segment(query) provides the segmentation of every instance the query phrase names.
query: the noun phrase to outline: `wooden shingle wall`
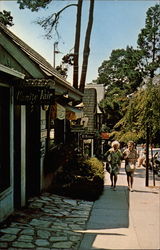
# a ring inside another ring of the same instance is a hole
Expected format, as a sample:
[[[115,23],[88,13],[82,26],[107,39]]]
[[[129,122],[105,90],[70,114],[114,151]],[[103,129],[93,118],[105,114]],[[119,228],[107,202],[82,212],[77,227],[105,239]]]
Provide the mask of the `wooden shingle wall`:
[[[84,91],[83,103],[84,105],[84,115],[88,117],[89,118],[88,123],[88,131],[91,132],[95,130],[96,128],[96,115],[97,109],[96,111],[97,103],[97,93],[95,88],[88,88],[87,90],[87,87]]]

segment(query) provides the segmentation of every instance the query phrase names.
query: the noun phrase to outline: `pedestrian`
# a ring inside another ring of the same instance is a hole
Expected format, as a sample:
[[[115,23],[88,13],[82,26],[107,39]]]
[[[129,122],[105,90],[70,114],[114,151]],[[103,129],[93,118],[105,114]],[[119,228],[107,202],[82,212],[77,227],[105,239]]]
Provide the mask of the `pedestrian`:
[[[136,163],[138,158],[138,154],[135,148],[134,147],[134,143],[133,141],[129,141],[127,145],[127,149],[124,150],[123,154],[123,158],[125,161],[125,169],[127,177],[128,188],[132,193],[133,189],[134,174],[136,167]]]
[[[139,167],[141,167],[142,164],[142,167],[144,163],[145,165],[146,153],[146,144],[142,144],[141,146],[141,150],[139,150],[138,166]]]
[[[119,172],[122,158],[122,154],[119,148],[120,146],[119,142],[117,141],[113,141],[111,145],[111,148],[106,152],[104,156],[105,156],[106,162],[106,166],[110,166],[109,170],[108,172],[110,173],[111,187],[115,192],[116,190],[117,176]]]

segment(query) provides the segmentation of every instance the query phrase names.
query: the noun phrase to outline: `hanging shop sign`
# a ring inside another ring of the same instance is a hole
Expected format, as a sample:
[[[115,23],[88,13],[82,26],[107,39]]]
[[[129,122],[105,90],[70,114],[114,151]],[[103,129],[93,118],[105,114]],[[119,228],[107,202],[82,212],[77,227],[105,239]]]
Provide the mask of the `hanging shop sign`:
[[[81,137],[83,139],[94,139],[95,135],[94,137],[94,134],[90,133],[86,134],[82,134]]]
[[[21,87],[15,88],[14,95],[14,100],[15,104],[20,105],[49,105],[54,103],[55,94],[55,90],[53,89],[48,88],[44,87],[32,87],[24,86],[26,87]]]
[[[101,138],[104,139],[109,139],[109,133],[105,132],[102,132],[101,134]]]

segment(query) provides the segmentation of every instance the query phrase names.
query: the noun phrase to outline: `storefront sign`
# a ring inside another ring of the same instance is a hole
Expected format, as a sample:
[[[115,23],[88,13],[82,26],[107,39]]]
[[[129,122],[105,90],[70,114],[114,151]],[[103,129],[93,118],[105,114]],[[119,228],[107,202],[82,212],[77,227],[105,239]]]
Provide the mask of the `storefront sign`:
[[[109,133],[105,132],[102,132],[101,134],[101,138],[104,139],[109,139]]]
[[[94,134],[83,134],[82,136],[81,134],[82,139],[94,139]]]
[[[53,104],[54,102],[55,90],[47,88],[39,87],[29,87],[25,86],[23,87],[15,88],[14,97],[15,104],[20,105],[41,105],[45,104],[46,105]]]

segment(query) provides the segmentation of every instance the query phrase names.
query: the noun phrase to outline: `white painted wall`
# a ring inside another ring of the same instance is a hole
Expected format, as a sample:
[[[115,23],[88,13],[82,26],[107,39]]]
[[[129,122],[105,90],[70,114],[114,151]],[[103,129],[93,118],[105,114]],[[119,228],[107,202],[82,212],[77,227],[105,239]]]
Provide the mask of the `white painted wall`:
[[[21,205],[22,207],[25,206],[26,200],[26,108],[25,106],[21,106]]]

